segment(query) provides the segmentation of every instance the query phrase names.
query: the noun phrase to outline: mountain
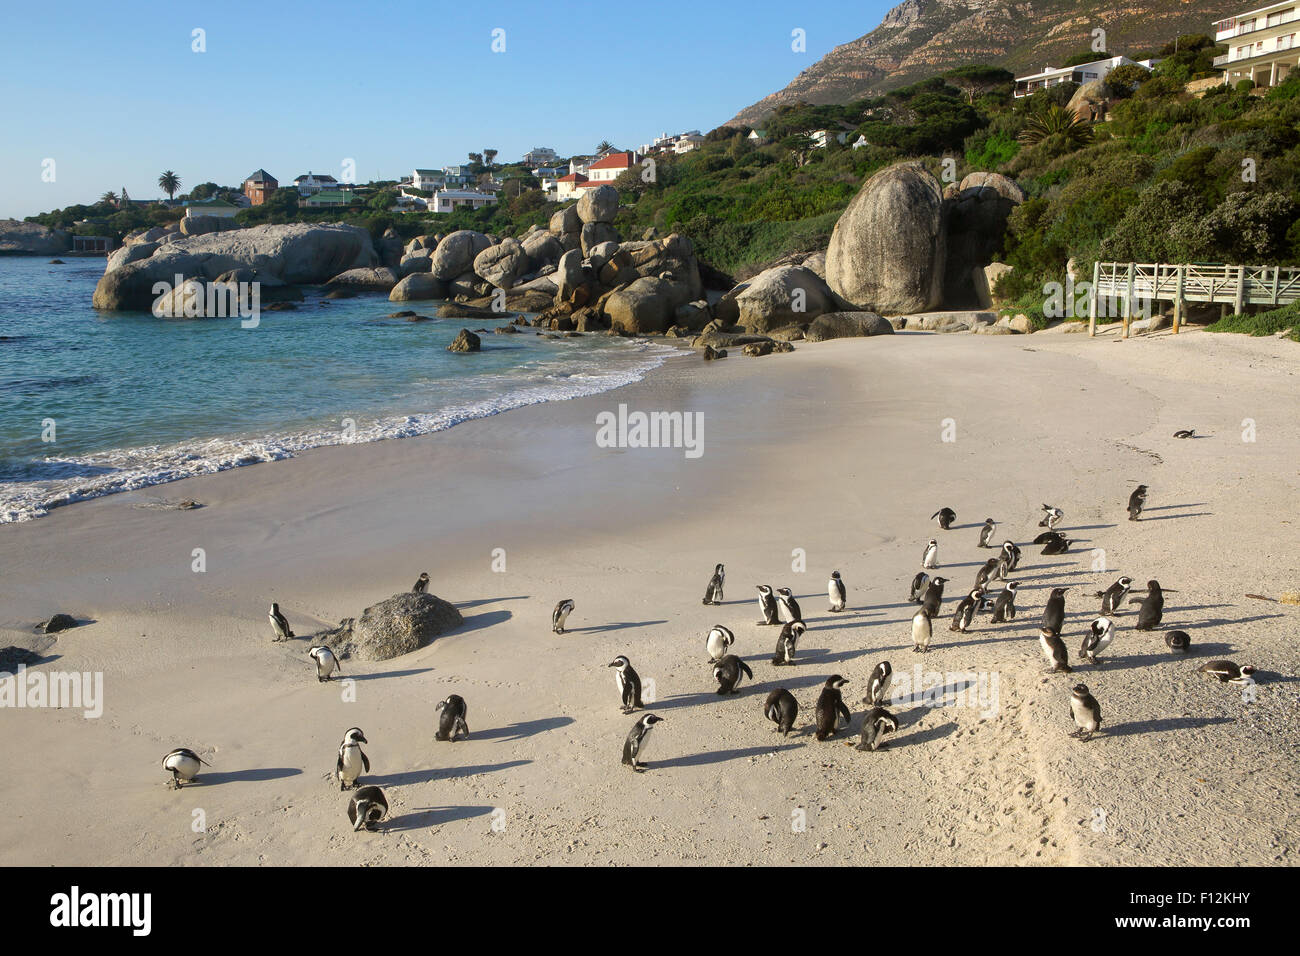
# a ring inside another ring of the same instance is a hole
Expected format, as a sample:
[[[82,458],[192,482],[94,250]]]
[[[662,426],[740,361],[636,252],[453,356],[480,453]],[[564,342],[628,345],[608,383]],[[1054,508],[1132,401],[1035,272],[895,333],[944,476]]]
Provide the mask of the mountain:
[[[1094,28],[1106,30],[1106,49],[1112,54],[1145,55],[1180,35],[1210,32],[1212,22],[1250,7],[1249,3],[1208,0],[1146,0],[1140,3],[1099,0],[1024,0],[1010,3],[993,0],[906,0],[888,13],[878,28],[836,48],[796,77],[787,87],[738,112],[729,125],[758,126],[778,106],[802,101],[814,104],[843,103],[906,85],[962,65],[980,63],[1001,66],[1023,76],[1091,48]]]

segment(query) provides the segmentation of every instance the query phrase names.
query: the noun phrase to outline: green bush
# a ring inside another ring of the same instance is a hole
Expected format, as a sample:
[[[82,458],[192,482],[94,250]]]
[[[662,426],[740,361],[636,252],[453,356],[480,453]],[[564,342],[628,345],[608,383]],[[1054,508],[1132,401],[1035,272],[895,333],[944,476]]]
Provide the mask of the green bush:
[[[1248,93],[1255,88],[1255,82],[1248,78],[1244,78],[1235,84],[1236,91]]]
[[[1254,314],[1232,314],[1206,327],[1206,331],[1241,333],[1256,337],[1271,336],[1290,328],[1289,340],[1300,342],[1300,302],[1276,309]]]

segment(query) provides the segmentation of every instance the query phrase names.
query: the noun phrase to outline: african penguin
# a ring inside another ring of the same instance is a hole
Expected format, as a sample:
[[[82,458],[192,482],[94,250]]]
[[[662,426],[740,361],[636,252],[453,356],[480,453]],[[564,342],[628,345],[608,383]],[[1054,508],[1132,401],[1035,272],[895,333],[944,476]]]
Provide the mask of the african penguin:
[[[992,541],[997,525],[991,517],[987,518],[979,534],[979,548],[993,548]]]
[[[1187,652],[1190,647],[1190,637],[1185,631],[1179,630],[1172,630],[1166,633],[1166,643],[1172,651]]]
[[[945,507],[931,515],[931,520],[937,520],[938,525],[944,530],[949,530],[951,526],[952,522],[956,520],[956,514],[951,508]]]
[[[930,578],[923,570],[916,574],[912,581],[910,591],[909,602],[918,604],[922,602],[922,597],[928,586]]]
[[[309,648],[309,657],[315,660],[318,682],[326,682],[331,681],[333,672],[337,670],[341,676],[341,665],[333,651],[327,645],[320,645]]]
[[[1103,616],[1095,619],[1091,622],[1089,630],[1086,634],[1079,652],[1079,657],[1094,665],[1098,664],[1097,655],[1106,650],[1113,641],[1114,633],[1114,623],[1108,618]]]
[[[898,729],[898,722],[894,715],[881,706],[874,706],[864,716],[860,734],[860,740],[856,749],[863,751],[875,751],[886,746],[883,738],[886,733],[896,733]]]
[[[1015,598],[1019,586],[1018,582],[1012,581],[1005,584],[994,603],[991,621],[993,623],[1001,623],[1013,621],[1016,613]]]
[[[779,603],[779,616],[783,622],[802,621],[802,616],[800,607],[789,588],[781,588],[776,591]]]
[[[413,586],[412,591],[416,593],[426,593],[427,591],[430,578],[428,572],[422,572]]]
[[[758,599],[763,620],[757,623],[762,626],[778,624],[778,603],[771,587],[767,585],[756,585],[759,594]]]
[[[738,687],[742,680],[742,674],[753,680],[753,673],[749,666],[740,658],[732,654],[728,654],[715,664],[712,674],[719,684],[716,693],[720,696],[739,693]]]
[[[827,678],[815,707],[816,727],[815,739],[822,741],[834,735],[838,728],[838,721],[841,717],[846,723],[851,723],[851,713],[844,703],[840,689],[848,681],[837,674]]]
[[[944,586],[948,579],[940,576],[936,576],[930,580],[922,600],[922,609],[930,618],[937,616],[942,601]]]
[[[1040,527],[1046,527],[1050,529],[1055,529],[1056,525],[1063,519],[1063,513],[1061,509],[1045,504],[1042,506],[1044,514],[1038,525]]]
[[[1077,729],[1069,735],[1087,741],[1100,729],[1102,720],[1101,708],[1085,684],[1080,683],[1073,688],[1071,699],[1071,714]]]
[[[892,667],[888,661],[882,661],[875,666],[868,680],[867,697],[862,701],[873,706],[878,706],[883,704],[887,696],[892,677]]]
[[[846,589],[839,571],[832,571],[828,586],[828,596],[830,604],[829,611],[834,612],[842,612],[846,605]]]
[[[172,789],[179,789],[183,786],[182,781],[191,782],[197,775],[201,765],[211,766],[191,749],[182,747],[170,751],[162,760],[162,768],[172,774]]]
[[[727,654],[728,650],[735,641],[734,632],[722,625],[716,625],[711,628],[706,637],[706,650],[709,656],[709,663],[714,663],[722,659]]]
[[[1194,429],[1185,429],[1174,432],[1173,438],[1187,439],[1195,437]]]
[[[1234,683],[1242,685],[1254,683],[1254,675],[1258,669],[1251,665],[1243,665],[1239,666],[1234,662],[1224,659],[1215,659],[1204,664],[1197,668],[1199,672],[1215,678],[1224,683]]]
[[[983,590],[986,586],[998,567],[998,558],[990,558],[985,563],[978,571],[976,577],[974,587],[979,590]]]
[[[1068,666],[1068,654],[1064,643],[1057,632],[1049,628],[1043,627],[1040,631],[1040,647],[1048,663],[1052,665],[1051,673],[1061,672],[1068,673],[1073,669]]]
[[[573,599],[562,599],[554,608],[552,617],[553,633],[560,634],[565,633],[565,628],[568,617],[574,609],[575,605]]]
[[[643,706],[641,696],[641,682],[639,676],[626,656],[620,655],[606,666],[618,668],[615,675],[623,713],[627,714]]]
[[[643,772],[644,768],[639,762],[640,755],[644,753],[648,742],[648,737],[653,727],[664,719],[652,713],[643,715],[633,726],[625,740],[622,756],[622,763],[631,767],[635,772]]]
[[[932,622],[930,616],[922,608],[913,615],[911,629],[914,653],[924,653],[928,651],[932,633]]]
[[[1068,587],[1057,587],[1052,589],[1044,611],[1041,626],[1058,634],[1062,631],[1064,621],[1065,593]]]
[[[1016,571],[1022,553],[1020,547],[1010,540],[1003,542],[1002,551],[1008,558],[1007,567],[1009,571]]]
[[[927,569],[935,569],[939,566],[937,561],[938,547],[937,539],[930,539],[923,553],[922,564],[922,568]]]
[[[372,784],[358,788],[350,799],[347,812],[349,820],[353,826],[354,832],[362,830],[373,831],[386,815],[389,809],[387,799],[381,788]]]
[[[720,563],[715,566],[715,571],[708,583],[702,603],[706,605],[719,605],[723,603],[723,591],[725,576],[724,565]]]
[[[772,664],[777,666],[793,664],[798,642],[806,631],[806,625],[801,621],[785,623],[778,638]]]
[[[1144,484],[1140,484],[1131,494],[1128,500],[1127,508],[1129,521],[1137,521],[1146,502],[1148,487]]]
[[[1132,584],[1132,578],[1128,576],[1121,576],[1103,592],[1096,592],[1094,596],[1102,597],[1101,614],[1118,614],[1125,598],[1128,594]]]
[[[435,735],[436,740],[453,742],[461,736],[468,736],[469,732],[466,721],[467,713],[467,706],[465,700],[459,695],[453,694],[437,704],[436,711],[439,715],[439,728]]]
[[[967,596],[959,602],[950,625],[950,631],[966,632],[973,621],[976,611],[983,599],[983,590],[976,588],[969,592]]]
[[[768,719],[777,724],[776,730],[787,736],[792,729],[798,713],[798,704],[793,695],[786,689],[782,687],[770,692],[764,704],[764,714]]]
[[[268,616],[275,635],[274,642],[295,638],[295,636],[286,618],[279,609],[278,603],[272,602]]]
[[[369,742],[360,728],[353,727],[346,732],[338,751],[335,774],[340,783],[340,791],[355,787],[361,774],[370,771],[370,763],[360,744]]]
[[[1163,591],[1157,580],[1148,581],[1146,598],[1141,599],[1131,599],[1129,603],[1140,603],[1138,620],[1134,627],[1138,630],[1151,630],[1158,626],[1162,620],[1164,603]]]
[[[1056,537],[1046,542],[1040,553],[1044,555],[1055,555],[1067,553],[1074,541],[1058,534]]]

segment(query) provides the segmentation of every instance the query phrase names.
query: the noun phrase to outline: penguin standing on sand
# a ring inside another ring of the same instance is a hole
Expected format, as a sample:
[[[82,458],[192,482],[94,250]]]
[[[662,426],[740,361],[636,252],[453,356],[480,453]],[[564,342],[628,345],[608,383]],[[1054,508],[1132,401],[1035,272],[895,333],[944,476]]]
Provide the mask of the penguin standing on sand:
[[[1128,576],[1121,576],[1103,592],[1096,592],[1094,596],[1102,597],[1102,602],[1100,611],[1103,615],[1120,613],[1123,603],[1131,588],[1132,578]]]
[[[1085,684],[1080,683],[1074,687],[1071,699],[1071,714],[1077,729],[1069,735],[1087,741],[1100,729],[1102,720],[1101,708]]]
[[[882,661],[876,665],[869,677],[867,695],[863,702],[873,706],[882,705],[888,693],[892,677],[892,667],[888,661]]]
[[[1004,586],[994,603],[991,621],[993,623],[1003,623],[1013,621],[1016,613],[1015,599],[1019,586],[1018,582],[1011,581]]]
[[[286,618],[279,609],[278,603],[272,602],[268,616],[275,635],[273,641],[278,642],[294,638],[295,636]]]
[[[340,783],[340,792],[355,787],[362,773],[370,771],[370,763],[367,756],[361,748],[361,744],[369,742],[360,728],[353,727],[346,732],[338,751],[335,774]]]
[[[706,605],[719,605],[723,603],[723,591],[725,576],[724,565],[720,563],[715,566],[715,571],[708,583],[702,603]]]
[[[1065,593],[1068,587],[1058,587],[1052,589],[1045,608],[1041,626],[1058,634],[1062,631],[1064,621]]]
[[[977,573],[974,586],[978,590],[984,590],[997,569],[999,561],[999,558],[989,558]]]
[[[939,567],[937,560],[938,548],[938,544],[936,539],[930,539],[923,553],[922,564],[922,569],[935,569]]]
[[[1141,603],[1135,630],[1151,630],[1158,626],[1162,620],[1164,603],[1163,591],[1158,581],[1153,579],[1148,581],[1147,594],[1144,599],[1131,599],[1129,603]]]
[[[469,732],[466,720],[467,714],[467,706],[465,700],[459,695],[453,694],[437,704],[436,711],[439,715],[439,728],[435,735],[435,740],[455,742],[460,736],[468,736]]]
[[[1244,665],[1238,666],[1235,662],[1224,659],[1218,659],[1207,662],[1198,668],[1198,672],[1208,675],[1224,683],[1232,683],[1243,685],[1253,684],[1257,668],[1251,665]]]
[[[764,704],[764,714],[766,718],[777,724],[776,730],[780,732],[785,736],[789,734],[797,717],[798,711],[797,701],[787,689],[781,687],[770,692]]]
[[[193,780],[197,775],[201,765],[211,766],[191,749],[182,747],[170,751],[162,760],[162,768],[172,774],[172,788],[179,790],[183,786],[182,781],[187,783]]]
[[[367,785],[356,790],[348,803],[348,817],[353,826],[354,832],[362,830],[374,831],[379,823],[387,815],[389,807],[386,797],[381,788],[373,785]]]
[[[739,686],[742,680],[742,674],[752,680],[753,676],[752,670],[742,659],[735,655],[729,654],[718,661],[713,670],[713,674],[719,685],[716,692],[719,696],[739,693]]]
[[[645,768],[639,761],[639,757],[645,752],[650,732],[657,723],[662,722],[663,718],[651,713],[643,716],[635,723],[625,739],[622,755],[622,763],[631,767],[635,772],[643,772]]]
[[[1056,507],[1044,503],[1042,507],[1044,514],[1038,525],[1040,527],[1045,527],[1053,531],[1063,518],[1063,511]]]
[[[803,621],[800,606],[789,588],[781,588],[776,591],[779,603],[779,616],[783,622]]]
[[[829,611],[834,612],[842,612],[846,605],[846,589],[839,571],[832,571],[828,586],[828,596],[830,604]]]
[[[1179,630],[1171,630],[1166,635],[1166,643],[1171,650],[1178,652],[1186,653],[1190,647],[1190,637],[1185,631]]]
[[[932,618],[937,616],[942,600],[944,588],[947,579],[940,576],[936,576],[930,580],[922,600],[922,611]]]
[[[413,586],[412,591],[416,593],[427,593],[430,577],[427,572],[422,572]]]
[[[779,624],[778,603],[771,587],[767,585],[756,585],[759,595],[758,599],[763,619],[757,623],[761,626]]]
[[[565,628],[569,615],[573,612],[575,605],[573,599],[562,599],[554,608],[552,617],[553,633],[560,634],[565,633]]]
[[[969,592],[967,596],[959,602],[950,625],[950,630],[965,633],[973,621],[977,609],[983,601],[983,590],[976,588]]]
[[[909,600],[912,603],[920,604],[930,581],[930,577],[923,571],[916,573],[911,584]]]
[[[851,723],[851,713],[844,703],[840,689],[848,681],[837,674],[827,678],[815,707],[816,727],[815,739],[822,741],[834,735],[838,728],[838,722],[841,717],[847,723]]]
[[[333,672],[337,670],[342,677],[341,666],[336,656],[328,646],[320,645],[309,648],[309,655],[316,663],[318,682],[326,682],[331,681]]]
[[[911,632],[914,645],[913,649],[914,653],[927,653],[932,635],[932,622],[930,617],[923,608],[917,611],[912,618]]]
[[[1148,488],[1145,484],[1140,484],[1131,494],[1128,500],[1127,508],[1128,514],[1128,520],[1134,521],[1138,520],[1146,501]]]
[[[789,665],[793,664],[798,641],[806,631],[806,626],[803,622],[795,621],[784,625],[778,639],[774,655],[771,664],[778,666]]]
[[[1068,654],[1065,645],[1058,632],[1044,626],[1040,631],[1040,647],[1047,661],[1051,666],[1051,673],[1061,672],[1068,673],[1072,670],[1068,664]]]
[[[1019,561],[1022,554],[1021,549],[1012,541],[1008,540],[1003,542],[1002,551],[1008,557],[1007,566],[1007,571],[1015,571],[1018,567]]]
[[[721,625],[716,625],[711,628],[706,637],[706,650],[709,656],[709,663],[714,663],[721,660],[729,652],[729,648],[735,643],[735,635],[730,629]]]
[[[989,548],[993,547],[992,541],[997,525],[991,517],[987,518],[979,534],[979,548]]]
[[[951,508],[945,507],[931,515],[931,520],[937,520],[938,525],[944,530],[950,530],[952,524],[956,519],[956,514]]]
[[[1097,655],[1106,650],[1113,641],[1114,631],[1114,623],[1108,618],[1103,616],[1095,619],[1091,622],[1089,630],[1085,635],[1079,654],[1080,659],[1086,660],[1093,665],[1098,665]]]
[[[889,733],[896,733],[898,729],[898,722],[892,713],[880,706],[874,706],[864,716],[861,730],[859,743],[856,748],[861,751],[868,751],[872,752],[885,747],[884,734]]]
[[[627,714],[643,706],[641,698],[641,682],[639,676],[626,656],[621,655],[606,666],[618,668],[615,675],[623,713]]]

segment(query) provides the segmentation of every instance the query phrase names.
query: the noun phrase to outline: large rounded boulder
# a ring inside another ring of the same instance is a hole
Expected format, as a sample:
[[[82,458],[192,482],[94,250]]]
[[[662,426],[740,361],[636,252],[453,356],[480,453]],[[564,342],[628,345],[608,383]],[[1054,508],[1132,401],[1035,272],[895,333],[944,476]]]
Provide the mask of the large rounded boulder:
[[[407,275],[393,287],[389,294],[390,301],[415,301],[446,298],[448,293],[447,282],[437,278],[427,271]]]
[[[528,272],[530,267],[530,260],[521,243],[513,238],[505,238],[501,243],[489,247],[478,253],[473,262],[473,269],[476,274],[497,288],[506,289],[512,288],[520,277]]]
[[[617,213],[619,205],[619,194],[616,188],[610,185],[603,185],[584,190],[576,206],[577,214],[584,224],[597,223],[612,223]]]
[[[638,335],[663,333],[669,328],[678,305],[676,291],[671,282],[657,277],[643,277],[610,294],[603,305],[613,330]]]
[[[432,256],[431,272],[437,278],[445,280],[453,279],[466,272],[472,271],[474,262],[479,253],[489,248],[492,244],[490,239],[482,233],[470,230],[459,230],[448,235],[437,244]]]
[[[428,593],[404,592],[365,609],[359,619],[345,619],[336,629],[314,636],[313,640],[328,645],[340,656],[366,661],[388,660],[414,651],[464,623],[460,612],[448,602]]]
[[[827,312],[815,318],[804,334],[805,341],[818,342],[837,338],[873,336],[883,334],[894,334],[894,329],[890,322],[877,314],[869,312]]]
[[[832,293],[825,282],[814,273],[799,266],[781,266],[766,270],[753,278],[735,300],[738,310],[737,323],[750,333],[764,333],[790,325],[805,323],[815,317],[836,307]]]

